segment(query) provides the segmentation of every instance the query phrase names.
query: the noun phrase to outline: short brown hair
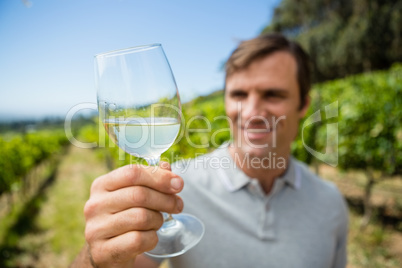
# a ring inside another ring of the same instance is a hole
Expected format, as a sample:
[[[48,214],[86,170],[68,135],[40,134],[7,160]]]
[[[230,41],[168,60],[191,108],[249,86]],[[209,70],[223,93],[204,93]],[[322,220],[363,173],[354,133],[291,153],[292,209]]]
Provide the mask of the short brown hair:
[[[225,69],[226,73],[225,80],[235,72],[245,69],[254,61],[279,51],[286,51],[293,55],[297,63],[297,79],[300,91],[300,110],[306,103],[306,98],[311,86],[311,79],[309,57],[308,55],[298,43],[289,40],[281,34],[277,33],[273,33],[269,34],[264,34],[252,39],[241,42],[237,48],[232,53],[225,65]]]

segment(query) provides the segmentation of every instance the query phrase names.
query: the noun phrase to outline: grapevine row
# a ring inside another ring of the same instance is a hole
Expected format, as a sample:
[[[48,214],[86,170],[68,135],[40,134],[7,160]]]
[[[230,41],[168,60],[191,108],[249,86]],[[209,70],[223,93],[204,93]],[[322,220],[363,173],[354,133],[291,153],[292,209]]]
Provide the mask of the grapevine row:
[[[21,135],[17,135],[10,139],[0,138],[0,195],[12,191],[10,190],[18,189],[22,186],[24,176],[33,168],[43,161],[47,159],[57,152],[61,151],[62,147],[67,144],[68,141],[64,133],[61,129],[60,131],[40,131]]]

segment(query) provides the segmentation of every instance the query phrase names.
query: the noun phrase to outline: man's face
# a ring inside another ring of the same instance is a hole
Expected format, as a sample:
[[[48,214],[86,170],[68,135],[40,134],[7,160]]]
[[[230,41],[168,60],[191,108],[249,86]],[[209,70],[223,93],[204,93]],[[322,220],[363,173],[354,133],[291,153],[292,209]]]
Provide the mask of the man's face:
[[[290,146],[297,134],[298,130],[299,120],[305,115],[308,105],[300,109],[300,92],[297,80],[297,66],[296,61],[290,53],[279,51],[253,62],[248,68],[234,73],[226,79],[225,103],[226,113],[231,121],[235,148],[234,151],[243,154],[248,153],[253,157],[263,158],[268,156],[269,152],[275,152],[280,156],[287,157],[290,153]]]

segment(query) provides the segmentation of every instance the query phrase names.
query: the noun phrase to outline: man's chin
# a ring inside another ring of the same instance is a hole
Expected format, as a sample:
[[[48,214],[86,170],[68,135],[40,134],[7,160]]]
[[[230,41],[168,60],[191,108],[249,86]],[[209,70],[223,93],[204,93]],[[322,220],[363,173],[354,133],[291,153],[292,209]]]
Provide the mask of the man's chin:
[[[248,146],[243,146],[237,150],[242,152],[242,154],[246,154],[250,157],[255,158],[262,158],[272,156],[275,152],[274,148],[271,148],[267,145],[251,145],[253,146],[247,145]]]

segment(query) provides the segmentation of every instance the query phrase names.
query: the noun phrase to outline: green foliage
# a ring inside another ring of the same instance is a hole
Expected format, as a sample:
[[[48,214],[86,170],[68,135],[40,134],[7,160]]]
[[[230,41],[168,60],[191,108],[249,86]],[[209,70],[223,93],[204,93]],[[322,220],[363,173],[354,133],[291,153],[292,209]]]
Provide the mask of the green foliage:
[[[389,73],[381,72],[374,74],[367,74],[347,79],[350,85],[334,84],[334,90],[342,91],[342,88],[348,86],[352,88],[340,95],[345,102],[340,108],[339,128],[340,130],[340,165],[345,168],[360,168],[364,169],[368,167],[383,171],[387,174],[401,173],[402,161],[402,149],[400,137],[402,130],[401,122],[402,118],[401,106],[402,96],[402,65],[394,67]]]
[[[67,144],[68,141],[63,131],[45,131],[29,133],[24,135],[17,135],[10,140],[6,140],[0,137],[0,150],[2,157],[0,157],[0,195],[13,189],[21,186],[23,176],[24,176],[34,167],[42,161],[48,158],[53,154],[61,150],[62,146]]]
[[[229,123],[225,116],[225,112],[223,91],[219,91],[207,96],[202,96],[197,98],[190,102],[183,105],[183,126],[181,134],[182,137],[178,139],[178,142],[164,155],[179,155],[184,158],[190,158],[194,157],[198,154],[202,154],[210,151],[218,147],[226,141],[230,139]]]
[[[395,65],[387,72],[381,71],[353,76],[316,85],[313,89],[312,107],[307,117],[321,107],[321,111],[328,104],[338,101],[339,113],[337,120],[339,135],[339,153],[338,158],[340,167],[346,169],[365,169],[370,168],[381,171],[386,174],[401,174],[402,158],[402,65]],[[307,136],[310,142],[314,136],[314,145],[305,140],[306,144],[318,150],[330,149],[334,150],[337,148],[328,148],[326,141],[326,124],[317,124],[314,130],[310,129]],[[300,137],[296,142],[300,146],[294,148],[296,155],[307,157],[300,144]]]
[[[307,0],[283,0],[276,10],[271,24],[264,29],[263,33],[275,31],[280,32],[300,42],[309,53],[313,64],[314,81],[323,81],[372,70],[389,68],[393,63],[402,61],[402,38],[402,0],[395,0]]]

